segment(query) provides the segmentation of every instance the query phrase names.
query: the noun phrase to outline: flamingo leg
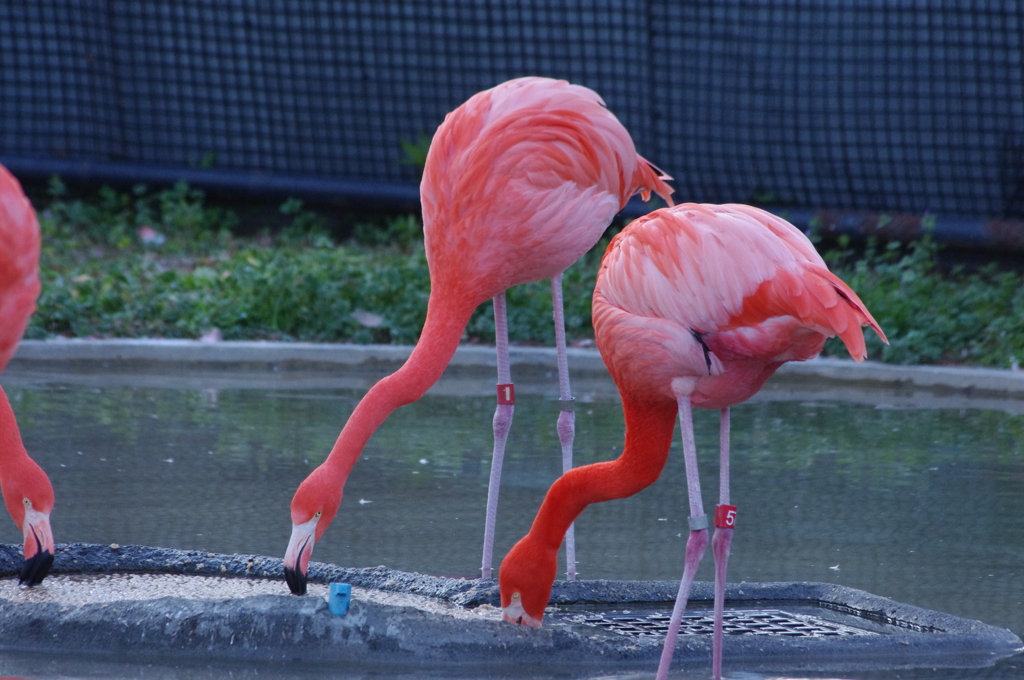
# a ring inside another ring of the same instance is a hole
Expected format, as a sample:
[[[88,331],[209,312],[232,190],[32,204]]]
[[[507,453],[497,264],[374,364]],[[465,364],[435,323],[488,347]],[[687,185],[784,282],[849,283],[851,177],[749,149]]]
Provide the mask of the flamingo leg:
[[[512,423],[514,408],[514,390],[511,384],[505,292],[493,298],[495,326],[495,338],[497,353],[498,391],[498,403],[493,420],[494,444],[485,519],[485,530],[481,573],[483,578],[492,578],[493,544],[502,465],[507,437]]]
[[[713,645],[712,667],[714,680],[720,680],[722,668],[722,656],[724,596],[727,566],[735,519],[735,508],[730,505],[729,490],[729,458],[730,410],[727,406],[721,410],[720,439],[720,500],[716,510],[714,535],[712,541],[712,549],[715,565]]]
[[[554,313],[554,325],[559,379],[561,408],[557,424],[557,430],[561,446],[563,475],[573,468],[573,447],[575,428],[575,414],[572,406],[573,398],[571,392],[566,352],[566,344],[562,287],[562,273],[551,278],[552,297]],[[574,524],[570,524],[565,536],[567,579],[571,581],[576,579],[576,565],[574,531]]]
[[[707,518],[703,511],[697,463],[695,440],[693,428],[691,403],[688,395],[681,395],[677,397],[686,471],[690,512],[689,520],[690,532],[686,546],[684,570],[665,641],[656,678],[660,680],[666,680],[671,663],[682,616],[685,610],[694,578],[708,543]]]

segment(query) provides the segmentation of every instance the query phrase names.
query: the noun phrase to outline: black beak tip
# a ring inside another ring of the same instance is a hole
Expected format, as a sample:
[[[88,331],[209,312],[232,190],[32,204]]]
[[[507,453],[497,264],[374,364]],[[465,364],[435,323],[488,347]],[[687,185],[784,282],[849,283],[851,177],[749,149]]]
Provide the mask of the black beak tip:
[[[49,573],[54,561],[54,555],[47,551],[38,551],[31,559],[26,559],[19,577],[19,583],[30,587],[40,584]]]
[[[307,591],[307,575],[297,568],[293,569],[285,567],[285,578],[293,595],[305,595]]]

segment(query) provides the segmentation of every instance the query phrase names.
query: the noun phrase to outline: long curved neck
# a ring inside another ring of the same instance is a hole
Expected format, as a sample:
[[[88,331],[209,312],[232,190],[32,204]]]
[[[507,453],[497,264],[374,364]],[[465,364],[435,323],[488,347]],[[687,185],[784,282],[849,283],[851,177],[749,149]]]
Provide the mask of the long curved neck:
[[[349,418],[324,464],[346,479],[370,437],[394,410],[401,406],[417,400],[439,379],[457,349],[463,332],[476,305],[468,303],[456,304],[449,298],[437,302],[438,296],[432,295],[428,303],[427,317],[419,340],[408,360],[394,373],[378,381],[361,400]]]
[[[21,438],[15,417],[5,392],[0,386],[0,479],[3,479],[5,471],[12,470],[29,458]]]
[[[5,392],[0,386],[0,487],[4,492],[4,499],[10,513],[17,523],[16,513],[21,507],[21,498],[14,499],[14,493],[9,491],[24,475],[24,470],[33,464],[23,444],[14,414]]]
[[[558,549],[569,526],[588,505],[633,495],[657,480],[666,462],[673,436],[677,411],[675,403],[669,400],[650,401],[622,394],[626,429],[624,450],[618,459],[575,468],[558,479],[549,490],[530,530],[530,536],[553,551]]]

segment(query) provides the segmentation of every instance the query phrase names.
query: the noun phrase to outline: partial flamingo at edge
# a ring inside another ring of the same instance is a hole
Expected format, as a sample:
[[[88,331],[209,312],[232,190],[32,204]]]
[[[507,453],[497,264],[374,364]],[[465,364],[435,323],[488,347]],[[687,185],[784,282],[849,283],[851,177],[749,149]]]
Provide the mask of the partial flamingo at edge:
[[[36,215],[16,178],[0,164],[0,321],[0,372],[5,367],[13,354],[35,309],[40,289],[39,271],[40,235]],[[9,513],[24,537],[23,555],[25,561],[19,577],[20,582],[32,586],[41,583],[52,566],[55,551],[50,518],[55,499],[52,486],[46,474],[25,450],[13,411],[5,392],[0,387],[0,490]]]

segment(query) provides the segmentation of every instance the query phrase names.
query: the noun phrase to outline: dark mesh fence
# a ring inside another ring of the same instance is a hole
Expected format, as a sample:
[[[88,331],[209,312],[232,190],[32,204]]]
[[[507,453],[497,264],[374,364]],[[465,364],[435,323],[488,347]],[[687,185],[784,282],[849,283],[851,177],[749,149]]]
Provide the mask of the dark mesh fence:
[[[416,183],[416,169],[402,163],[401,141],[432,133],[447,112],[477,91],[522,74],[566,78],[597,90],[634,136],[639,151],[673,175],[680,199],[1024,218],[1024,4],[1015,2],[767,0],[518,2],[435,0],[329,2],[325,0],[128,2],[88,0],[0,1],[0,161],[44,171],[87,161],[108,168],[141,167],[196,172],[259,173],[298,181],[357,180],[380,186]]]
[[[981,215],[1022,214],[1024,101],[1022,86],[1023,4],[1008,2],[807,2],[722,3],[667,3],[659,7],[653,46],[660,59],[656,135],[670,150],[664,160],[688,191],[710,200],[766,199],[800,205]]]

